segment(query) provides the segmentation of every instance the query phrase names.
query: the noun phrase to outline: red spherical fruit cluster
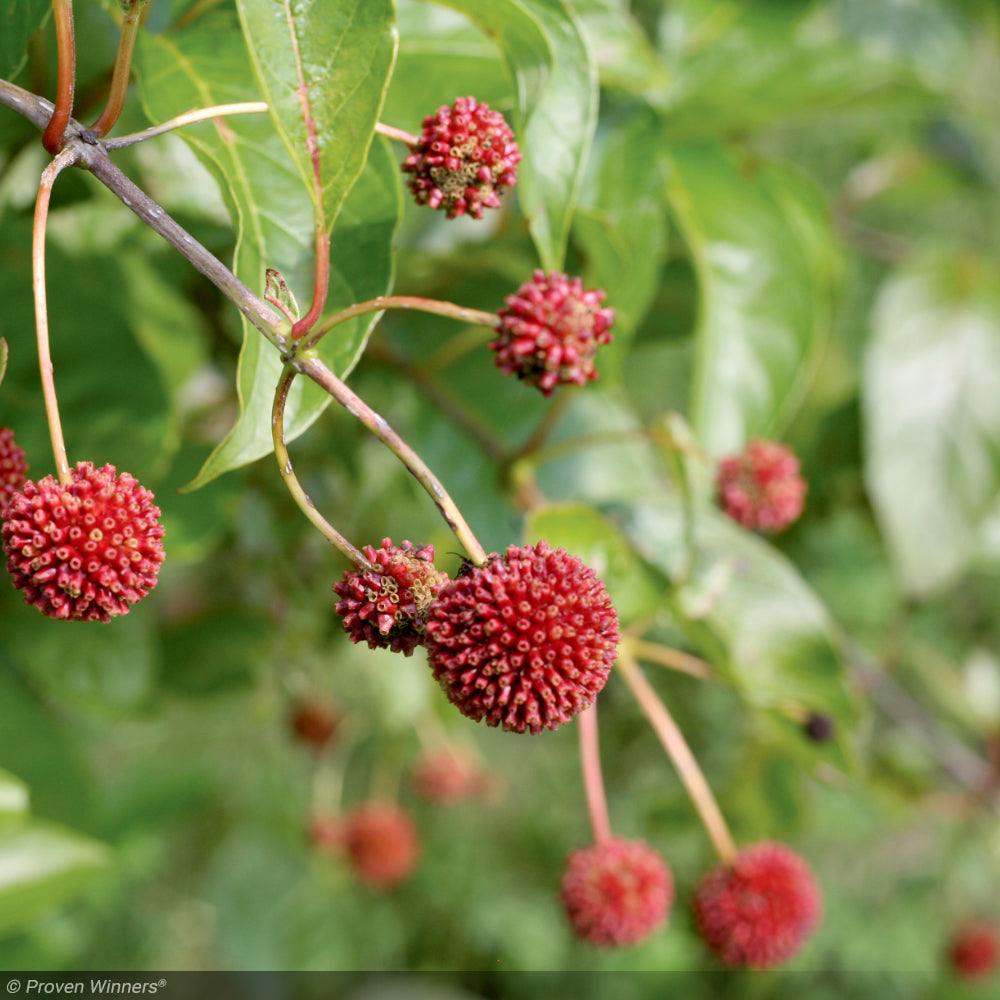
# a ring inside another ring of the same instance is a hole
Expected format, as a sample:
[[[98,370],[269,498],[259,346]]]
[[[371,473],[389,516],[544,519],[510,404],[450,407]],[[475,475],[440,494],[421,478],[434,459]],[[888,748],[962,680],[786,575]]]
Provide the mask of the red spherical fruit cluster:
[[[765,841],[741,850],[730,865],[722,865],[703,878],[695,894],[694,913],[698,928],[710,949],[730,966],[768,968],[781,964],[796,953],[818,922],[821,909],[820,891],[811,870],[804,860],[783,845]]]
[[[14,586],[24,591],[25,601],[54,619],[106,622],[127,612],[154,587],[164,554],[162,540],[164,532],[153,494],[127,473],[118,474],[110,464],[98,469],[90,462],[79,462],[71,472],[71,483],[63,486],[53,475],[36,482],[29,481],[11,498],[2,530],[3,547]]]
[[[981,918],[968,921],[957,928],[952,936],[949,946],[949,959],[954,970],[961,978],[972,980],[985,978],[993,972],[1000,957],[1000,930],[993,921]]]
[[[0,427],[0,518],[2,518],[11,499],[24,485],[28,469],[25,452],[15,443],[13,430]]]
[[[673,879],[668,864],[644,841],[613,838],[570,853],[562,883],[562,900],[573,929],[578,936],[597,946],[618,947],[636,944],[657,929],[666,919],[674,897]]]
[[[439,804],[448,804],[472,798],[487,790],[488,783],[477,763],[469,754],[453,749],[445,748],[426,753],[418,760],[412,775],[413,783],[418,794],[427,801]]]
[[[717,476],[718,503],[727,515],[750,529],[768,533],[780,532],[796,521],[802,513],[807,484],[800,474],[800,461],[788,447],[777,442],[755,439],[750,442],[743,453],[719,461]]]
[[[593,703],[608,678],[619,640],[618,617],[603,583],[591,569],[565,551],[540,542],[533,547],[509,547],[504,555],[495,554],[486,564],[459,575],[442,589],[428,612],[426,641],[431,669],[451,702],[466,716],[509,731],[538,733],[544,728],[554,729]]]
[[[355,873],[361,881],[375,888],[389,889],[399,885],[413,873],[419,861],[419,837],[417,829],[409,813],[397,804],[386,802],[370,802],[360,806],[345,818],[342,836],[343,842]]]
[[[374,569],[356,569],[346,572],[343,579],[332,587],[341,600],[335,606],[336,612],[343,617],[343,628],[353,643],[366,642],[370,648],[385,648],[411,655],[415,647],[423,642],[426,614],[430,604],[447,580],[447,574],[434,569],[434,545],[416,546],[405,540],[399,547],[394,546],[389,538],[385,538],[379,551],[368,545],[362,550]]]
[[[318,751],[324,748],[333,737],[341,722],[340,713],[335,706],[321,701],[303,699],[292,707],[289,720],[290,727],[297,739],[311,748]]]
[[[489,346],[496,353],[495,364],[505,372],[539,388],[545,396],[550,396],[559,384],[581,385],[598,377],[594,364],[597,348],[613,340],[610,328],[614,320],[614,309],[599,307],[606,295],[602,289],[584,290],[580,279],[557,272],[547,274],[537,269],[532,278],[506,299],[506,307],[498,311],[499,335]]]
[[[435,209],[444,208],[449,219],[466,214],[482,219],[484,208],[499,208],[501,191],[516,184],[517,165],[522,157],[512,132],[502,115],[472,97],[456,99],[452,107],[441,106],[436,114],[425,117],[420,138],[402,164],[402,171],[411,174],[410,187],[417,203]]]

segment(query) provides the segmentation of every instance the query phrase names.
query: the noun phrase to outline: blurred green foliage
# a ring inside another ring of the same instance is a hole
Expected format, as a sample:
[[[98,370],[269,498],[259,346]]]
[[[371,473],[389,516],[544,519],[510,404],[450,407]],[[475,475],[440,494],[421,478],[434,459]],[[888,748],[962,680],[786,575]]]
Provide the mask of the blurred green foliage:
[[[553,403],[494,369],[482,330],[410,311],[360,318],[324,340],[325,359],[410,442],[446,484],[488,551],[542,536],[577,553],[604,576],[628,629],[711,662],[713,680],[647,667],[705,770],[738,840],[782,839],[810,860],[825,891],[825,922],[791,967],[807,976],[717,976],[694,931],[687,902],[712,853],[689,799],[624,685],[613,676],[600,699],[602,746],[614,830],[648,840],[669,859],[679,889],[669,928],[632,950],[599,952],[572,939],[557,890],[566,853],[589,840],[574,728],[522,738],[472,725],[445,702],[422,661],[351,646],[338,627],[330,588],[346,567],[295,508],[267,451],[277,356],[232,306],[90,177],[70,171],[55,186],[47,262],[55,372],[71,458],[114,463],[156,491],[166,526],[167,559],[156,591],[126,618],[105,626],[49,622],[0,585],[0,966],[39,969],[275,969],[689,971],[688,996],[968,996],[943,962],[948,928],[970,912],[1000,913],[1000,658],[1000,305],[998,301],[1000,14],[988,0],[773,0],[397,0],[368,4],[359,23],[343,17],[354,4],[326,0],[297,23],[332,103],[322,126],[325,223],[333,235],[330,311],[393,290],[492,311],[539,265],[581,275],[617,309],[616,340],[599,359],[600,381]],[[115,153],[115,161],[258,292],[275,266],[303,304],[312,296],[312,175],[300,165],[295,99],[279,89],[286,52],[257,1],[154,0],[141,35],[121,134],[203,104],[271,98],[273,112],[205,123]],[[360,547],[390,537],[435,544],[441,569],[458,570],[457,544],[398,460],[313,389],[295,398],[288,422],[296,468],[315,506]],[[403,150],[371,135],[375,119],[417,133],[423,116],[467,93],[488,101],[516,125],[525,157],[520,185],[491,219],[450,221],[410,203],[398,166]],[[32,127],[0,107],[0,332],[11,349],[0,405],[39,478],[51,468],[34,350],[29,240],[34,192],[45,157]],[[420,824],[423,860],[415,876],[392,894],[366,889],[308,842],[309,818],[377,795],[400,796]],[[790,441],[810,482],[806,514],[789,533],[765,542],[713,510],[712,463],[756,434]],[[51,97],[56,63],[46,4],[17,0],[0,10],[0,74]],[[496,783],[490,801],[440,806],[419,799],[411,775],[422,748],[445,742],[472,749]],[[117,38],[111,4],[79,5],[77,118],[89,122],[102,108]],[[333,744],[318,756],[293,738],[288,716],[301,698],[334,701],[344,717]],[[836,721],[834,741],[810,743],[797,720],[812,710]],[[557,418],[538,448],[522,449],[555,405]],[[615,978],[618,995],[645,997],[651,986]],[[324,53],[350,52],[326,80]],[[580,995],[606,995],[595,976]],[[471,994],[498,989],[469,978]]]

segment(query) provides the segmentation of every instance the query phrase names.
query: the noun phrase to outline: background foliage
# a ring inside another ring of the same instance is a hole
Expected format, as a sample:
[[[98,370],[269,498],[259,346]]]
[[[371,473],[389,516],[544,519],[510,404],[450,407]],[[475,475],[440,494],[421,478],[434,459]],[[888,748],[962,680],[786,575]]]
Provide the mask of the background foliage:
[[[323,342],[327,361],[406,436],[451,490],[488,550],[540,536],[572,549],[603,574],[626,623],[708,659],[721,676],[708,682],[649,667],[702,762],[739,840],[784,839],[811,860],[826,891],[825,923],[793,967],[813,971],[810,996],[848,996],[850,972],[878,973],[881,996],[955,990],[941,959],[948,927],[968,913],[998,909],[1000,712],[997,600],[1000,592],[1000,301],[998,294],[1000,16],[988,1],[462,0],[337,1],[295,8],[310,70],[326,89],[323,216],[333,235],[331,310],[394,289],[494,311],[535,267],[562,268],[606,289],[619,317],[596,384],[575,395],[541,450],[517,453],[552,404],[493,368],[482,332],[414,313],[345,325]],[[164,511],[168,557],[157,591],[126,618],[106,627],[50,623],[0,586],[0,858],[21,858],[0,888],[0,965],[9,968],[683,970],[711,968],[691,928],[686,900],[712,855],[688,799],[623,686],[613,677],[601,699],[603,751],[615,830],[648,839],[671,860],[680,896],[668,931],[625,953],[600,953],[572,940],[555,895],[565,854],[589,839],[573,728],[524,739],[470,725],[446,704],[421,662],[351,647],[333,619],[331,585],[346,567],[294,508],[266,454],[277,357],[214,290],[87,175],[69,171],[55,187],[48,266],[56,375],[72,458],[116,463],[153,488]],[[141,36],[122,134],[195,106],[267,98],[273,113],[199,125],[116,154],[116,161],[259,292],[264,266],[279,267],[302,302],[311,296],[311,175],[293,159],[302,125],[288,90],[287,46],[262,0],[154,0]],[[434,543],[452,573],[456,544],[397,460],[318,392],[294,400],[295,463],[317,505],[359,546],[390,536]],[[460,93],[488,101],[514,123],[525,157],[519,186],[495,219],[448,221],[403,199],[401,148],[371,134],[376,119],[409,130]],[[32,126],[0,108],[0,332],[11,348],[0,408],[41,477],[50,461],[34,352],[29,253],[32,198],[45,157]],[[311,850],[304,832],[311,810],[375,792],[398,793],[415,810],[423,838],[423,865],[401,890],[378,896]],[[788,439],[802,457],[810,489],[805,518],[776,544],[753,537],[712,511],[711,462],[755,435]],[[506,791],[486,806],[431,807],[415,798],[408,775],[421,745],[444,737],[476,748]],[[54,93],[55,51],[44,3],[18,0],[0,11],[0,73],[43,95]],[[88,121],[102,107],[118,35],[110,10],[85,2],[76,11],[80,58],[76,117]],[[288,708],[301,695],[334,697],[347,715],[335,748],[319,762],[290,737]],[[811,744],[790,716],[805,707],[836,719],[833,743]],[[743,978],[716,987],[749,995]]]

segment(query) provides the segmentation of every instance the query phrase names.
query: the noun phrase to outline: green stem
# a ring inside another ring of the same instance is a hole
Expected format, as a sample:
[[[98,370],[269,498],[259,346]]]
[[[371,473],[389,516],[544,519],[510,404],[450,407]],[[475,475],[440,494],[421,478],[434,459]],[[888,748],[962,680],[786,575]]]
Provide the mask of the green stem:
[[[49,337],[46,286],[45,255],[45,236],[51,192],[56,178],[63,169],[77,162],[78,154],[73,148],[67,148],[55,156],[42,172],[35,207],[32,242],[32,282],[35,308],[36,332],[40,374],[47,418],[58,480],[67,486],[72,480],[60,418],[54,382]]]
[[[596,702],[579,715],[581,763],[588,809],[595,842],[600,844],[612,839],[612,834],[600,762],[597,710]]]
[[[296,351],[296,356],[289,362],[296,370],[313,380],[396,454],[410,472],[430,496],[452,531],[463,546],[474,564],[481,566],[486,563],[487,555],[454,501],[434,474],[419,456],[380,415],[373,410],[343,382],[314,354],[299,355]]]
[[[638,664],[628,650],[620,650],[618,662],[620,672],[672,761],[696,809],[720,859],[725,864],[731,864],[737,853],[733,839],[706,779],[683,736],[666,707],[652,688]]]
[[[275,454],[284,484],[299,507],[314,526],[348,559],[360,568],[369,569],[373,568],[365,556],[329,524],[316,509],[311,499],[306,493],[294,472],[284,435],[284,413],[289,390],[298,372],[287,364],[277,385],[272,410],[272,437]]]
[[[302,340],[299,350],[306,351],[314,347],[324,335],[337,326],[355,317],[372,312],[393,308],[408,310],[416,310],[444,316],[458,321],[493,327],[498,323],[496,314],[464,307],[451,303],[415,296],[382,296],[350,306],[319,324],[311,334]]]
[[[74,97],[76,69],[75,39],[72,0],[53,0],[53,13],[56,29],[58,60],[57,93],[52,114],[43,135],[42,142],[46,151],[53,155],[58,152],[71,116]]]
[[[118,120],[123,108],[128,87],[135,42],[139,26],[143,0],[128,0],[128,6],[124,14],[119,45],[113,72],[107,104],[102,113],[90,129],[101,138],[110,131]]]

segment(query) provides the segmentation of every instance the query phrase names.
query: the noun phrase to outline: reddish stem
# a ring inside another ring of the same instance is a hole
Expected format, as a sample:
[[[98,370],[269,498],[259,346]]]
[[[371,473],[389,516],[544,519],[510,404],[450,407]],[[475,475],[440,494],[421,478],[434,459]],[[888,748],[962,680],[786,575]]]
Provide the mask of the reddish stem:
[[[321,315],[327,296],[330,274],[330,235],[321,228],[319,214],[321,210],[317,208],[316,257],[314,291],[313,298],[309,311],[293,325],[291,333],[293,341],[298,340],[308,333]]]
[[[579,725],[581,760],[585,791],[593,834],[596,843],[603,843],[611,839],[612,835],[600,761],[597,713],[596,703],[579,715]]]
[[[59,150],[71,115],[74,97],[76,66],[75,41],[72,0],[53,0],[53,14],[56,26],[58,61],[57,92],[52,115],[43,135],[42,142],[47,152],[54,155]]]
[[[618,665],[621,673],[674,765],[696,809],[720,859],[725,864],[731,864],[737,853],[734,841],[706,779],[681,732],[664,704],[657,695],[637,663],[628,651],[624,650],[619,653]]]
[[[123,109],[129,81],[133,52],[140,19],[142,5],[141,0],[129,0],[129,6],[124,15],[120,40],[106,107],[91,129],[98,136],[105,136],[116,123]]]
[[[320,317],[327,297],[330,273],[329,255],[330,239],[325,218],[319,146],[315,120],[310,107],[308,88],[302,70],[302,61],[294,25],[289,19],[288,28],[299,78],[299,84],[296,92],[300,105],[306,130],[306,144],[312,167],[315,204],[315,277],[312,303],[309,310],[292,328],[291,334],[293,342],[298,340],[308,332]]]
[[[314,347],[324,335],[336,326],[354,317],[368,313],[390,309],[416,310],[444,316],[455,320],[495,328],[498,322],[497,315],[447,302],[416,296],[381,296],[346,308],[323,322],[310,337],[301,344],[299,350],[308,350]]]

